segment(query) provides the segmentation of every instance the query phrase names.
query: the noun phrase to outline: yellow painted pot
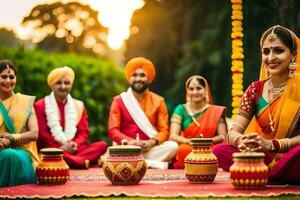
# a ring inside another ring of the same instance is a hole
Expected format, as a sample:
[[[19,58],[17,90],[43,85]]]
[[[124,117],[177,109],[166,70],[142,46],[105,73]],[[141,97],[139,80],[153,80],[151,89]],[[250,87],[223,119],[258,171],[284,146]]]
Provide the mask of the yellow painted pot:
[[[209,183],[213,182],[217,173],[218,167],[218,162],[217,158],[212,152],[210,146],[212,143],[212,138],[193,138],[189,140],[189,142],[192,147],[192,151],[185,159],[185,174],[187,179],[192,183]]]

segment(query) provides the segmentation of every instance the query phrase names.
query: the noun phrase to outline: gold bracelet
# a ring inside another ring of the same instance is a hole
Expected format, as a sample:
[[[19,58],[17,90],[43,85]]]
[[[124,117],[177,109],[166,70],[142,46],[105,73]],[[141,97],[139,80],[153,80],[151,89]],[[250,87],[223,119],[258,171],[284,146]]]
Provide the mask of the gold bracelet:
[[[237,123],[233,123],[232,128],[230,129],[237,131],[239,130],[235,130],[234,127],[235,126],[239,128],[240,130],[241,128],[241,132],[244,132],[245,130],[245,128],[244,128],[240,125]]]
[[[276,140],[279,142],[279,152],[284,153],[282,152],[287,152],[291,147],[290,140],[289,138],[284,138]]]
[[[13,135],[14,137],[16,145],[17,144],[19,143],[21,138],[21,134],[15,134]]]
[[[229,132],[226,137],[227,142],[228,142],[232,145],[237,147],[238,145],[238,143],[242,135],[243,134],[241,134],[234,130],[230,130],[235,132]]]

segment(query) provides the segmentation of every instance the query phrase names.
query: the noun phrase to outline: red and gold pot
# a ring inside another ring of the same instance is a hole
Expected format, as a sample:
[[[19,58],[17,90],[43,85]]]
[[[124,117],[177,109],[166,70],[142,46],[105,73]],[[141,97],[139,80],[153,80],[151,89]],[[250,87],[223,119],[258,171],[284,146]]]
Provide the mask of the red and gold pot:
[[[110,181],[114,185],[133,185],[138,184],[145,174],[147,168],[146,163],[143,157],[141,147],[130,145],[119,145],[115,146],[109,147],[109,155],[106,161],[104,161],[103,167],[103,171],[105,175]]]
[[[38,183],[41,184],[57,185],[66,183],[68,181],[69,177],[69,167],[65,161],[63,159],[63,150],[56,148],[45,148],[40,150],[41,156],[41,163],[37,166],[36,171],[36,178]]]
[[[235,188],[240,189],[263,189],[267,183],[268,179],[268,168],[263,161],[265,156],[265,154],[261,152],[240,152],[238,153],[234,153],[233,155],[233,159],[234,163],[233,164],[230,168],[230,176],[231,182]]]

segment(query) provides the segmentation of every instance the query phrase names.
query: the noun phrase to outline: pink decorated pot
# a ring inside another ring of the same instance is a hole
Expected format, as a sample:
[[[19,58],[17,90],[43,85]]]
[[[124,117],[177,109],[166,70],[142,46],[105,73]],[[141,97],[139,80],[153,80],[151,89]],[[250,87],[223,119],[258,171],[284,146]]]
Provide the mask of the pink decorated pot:
[[[36,178],[38,183],[41,184],[57,185],[66,183],[69,179],[69,167],[65,161],[63,159],[63,150],[56,148],[45,148],[40,150],[41,156],[41,163],[37,166],[36,171]]]
[[[218,168],[218,162],[217,158],[212,152],[210,146],[212,143],[212,138],[193,138],[189,140],[189,142],[192,147],[192,151],[185,159],[185,174],[187,179],[192,183],[209,183],[213,182],[216,176]]]
[[[146,163],[143,157],[141,147],[129,145],[118,145],[116,146],[109,147],[109,155],[107,159],[103,165],[103,171],[105,175],[110,181],[114,185],[133,185],[138,184],[145,174],[147,168]]]
[[[263,189],[267,183],[268,179],[268,168],[263,161],[265,156],[265,154],[260,152],[241,152],[237,153],[234,153],[233,156],[234,163],[233,164],[230,168],[230,176],[231,182],[235,188],[240,189]]]

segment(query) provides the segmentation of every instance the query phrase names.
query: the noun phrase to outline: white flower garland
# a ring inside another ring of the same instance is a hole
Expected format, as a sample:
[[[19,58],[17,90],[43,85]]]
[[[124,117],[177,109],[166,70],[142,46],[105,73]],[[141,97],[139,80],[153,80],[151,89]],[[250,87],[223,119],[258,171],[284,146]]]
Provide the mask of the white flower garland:
[[[60,125],[59,116],[59,111],[57,103],[53,92],[52,91],[50,95],[45,97],[45,110],[46,114],[47,124],[50,129],[51,133],[54,137],[56,141],[62,144],[74,138],[75,135],[77,130],[76,126],[77,116],[75,104],[70,94],[68,94],[67,98],[67,102],[65,106],[65,127],[64,132],[62,126]]]

